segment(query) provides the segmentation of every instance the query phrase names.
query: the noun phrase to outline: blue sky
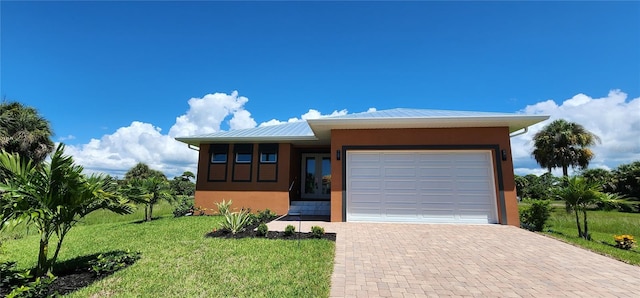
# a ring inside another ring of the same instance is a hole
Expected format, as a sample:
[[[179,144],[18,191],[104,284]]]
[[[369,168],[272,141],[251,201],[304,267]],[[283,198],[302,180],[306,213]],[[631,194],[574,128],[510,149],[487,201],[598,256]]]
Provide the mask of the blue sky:
[[[119,174],[139,160],[173,174],[195,167],[193,153],[183,153],[190,157],[176,158],[178,151],[154,153],[154,148],[169,141],[187,125],[176,125],[177,116],[192,127],[205,126],[207,110],[215,107],[229,110],[215,119],[209,130],[235,128],[229,123],[237,113],[238,127],[249,127],[274,119],[284,121],[307,114],[311,108],[324,115],[337,111],[360,112],[372,107],[379,110],[396,107],[507,112],[541,113],[577,121],[598,132],[615,147],[602,142],[594,165],[609,168],[640,158],[640,40],[640,2],[204,2],[0,2],[0,96],[36,107],[52,124],[56,140],[71,144],[70,152],[90,170]],[[527,136],[513,142],[517,172],[524,173],[540,171],[527,155]],[[221,96],[207,98],[218,103],[195,104],[216,92]],[[602,118],[602,109],[591,116],[595,106],[614,114]],[[622,119],[632,123],[614,126],[610,122]],[[97,162],[106,155],[115,160],[111,163]],[[137,149],[123,148],[135,142]]]

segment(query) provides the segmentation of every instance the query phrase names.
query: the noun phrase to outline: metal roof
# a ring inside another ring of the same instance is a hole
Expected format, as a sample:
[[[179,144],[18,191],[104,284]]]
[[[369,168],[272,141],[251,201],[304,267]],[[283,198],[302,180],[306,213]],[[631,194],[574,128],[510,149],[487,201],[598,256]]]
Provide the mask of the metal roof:
[[[526,115],[511,113],[502,113],[438,110],[397,108],[393,109],[359,113],[290,122],[277,125],[227,131],[216,132],[202,135],[179,137],[175,139],[191,145],[198,145],[202,143],[233,142],[278,142],[287,141],[293,143],[330,143],[330,133],[332,129],[362,129],[437,128],[460,127],[508,127],[510,133],[517,131],[539,122],[546,120],[550,116],[542,115]]]

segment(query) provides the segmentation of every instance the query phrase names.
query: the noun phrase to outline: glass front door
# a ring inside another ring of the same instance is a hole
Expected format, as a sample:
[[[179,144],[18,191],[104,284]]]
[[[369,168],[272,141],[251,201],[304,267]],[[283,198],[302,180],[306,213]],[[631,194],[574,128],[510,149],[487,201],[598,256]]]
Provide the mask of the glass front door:
[[[302,154],[302,174],[303,180],[301,197],[304,199],[330,199],[331,183],[331,159],[330,154]]]

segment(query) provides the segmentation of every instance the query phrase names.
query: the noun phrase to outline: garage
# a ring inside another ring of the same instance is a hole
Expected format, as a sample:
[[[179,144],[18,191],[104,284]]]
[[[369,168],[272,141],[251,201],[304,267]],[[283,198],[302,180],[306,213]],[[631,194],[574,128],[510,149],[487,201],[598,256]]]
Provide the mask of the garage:
[[[353,222],[400,222],[485,224],[498,223],[493,163],[490,150],[354,150],[346,152],[346,220]]]

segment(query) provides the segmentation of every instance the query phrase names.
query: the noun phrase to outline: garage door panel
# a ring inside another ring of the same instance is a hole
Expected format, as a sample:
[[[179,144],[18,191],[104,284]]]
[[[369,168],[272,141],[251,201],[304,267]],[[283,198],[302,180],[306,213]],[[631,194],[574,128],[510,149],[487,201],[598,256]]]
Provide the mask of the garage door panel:
[[[379,182],[379,180],[353,180],[349,185],[354,192],[367,191],[379,191],[381,190],[381,186]]]
[[[450,223],[497,223],[497,214],[492,159],[489,151],[424,151],[385,151],[347,152],[347,191],[347,221],[425,222]]]

